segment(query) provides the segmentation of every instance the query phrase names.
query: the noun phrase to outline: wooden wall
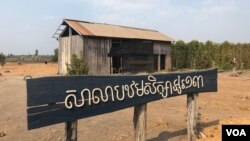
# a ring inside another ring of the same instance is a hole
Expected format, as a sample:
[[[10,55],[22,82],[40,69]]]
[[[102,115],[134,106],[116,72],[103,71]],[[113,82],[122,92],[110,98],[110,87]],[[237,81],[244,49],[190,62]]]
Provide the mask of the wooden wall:
[[[153,41],[140,40],[132,39],[134,40],[128,39],[121,39],[120,42],[120,44],[114,44],[113,42],[111,50],[109,54],[111,56],[131,55],[152,55],[153,51]]]
[[[155,71],[153,69],[154,64],[153,64],[154,62],[153,55],[127,55],[122,57],[123,61],[123,70],[121,70],[125,73],[132,73],[147,72],[151,72]]]
[[[134,40],[128,39],[117,39],[113,40],[111,51],[110,50],[109,56],[117,56],[122,58],[122,65],[123,63],[122,69],[122,73],[129,73],[148,72],[153,72],[153,41],[144,40],[140,40],[132,39]]]
[[[158,57],[155,55],[166,55],[165,62],[165,70],[162,71],[170,71],[171,69],[171,46],[170,48],[171,43],[169,42],[163,42],[155,41],[153,45],[153,55],[154,53],[155,57]],[[160,71],[162,70],[157,70]],[[159,62],[159,59],[158,60]]]
[[[124,73],[143,72],[151,72],[170,71],[171,69],[171,53],[170,42],[164,42],[154,41],[152,44],[149,42],[138,40],[133,40],[135,41],[126,42],[122,42],[121,47],[121,49],[117,49],[113,50],[113,54],[120,55],[122,56],[123,64],[123,71]],[[165,55],[165,70],[161,70],[160,67],[160,55]],[[155,69],[155,66],[157,66],[157,69]],[[117,52],[120,51],[120,53]]]
[[[67,71],[66,63],[70,63],[72,54],[76,54],[78,58],[80,58],[84,60],[84,62],[88,64],[89,70],[89,74],[102,75],[106,75],[110,74],[110,68],[111,58],[107,56],[109,52],[111,47],[111,41],[108,39],[95,38],[83,37],[79,35],[74,35],[72,36],[59,38],[59,58],[58,62],[59,68],[59,74],[66,75]]]
[[[59,74],[65,75],[67,73],[67,69],[66,65],[67,63],[70,64],[72,54],[76,54],[78,58],[82,58],[83,48],[83,41],[82,37],[78,35],[73,35],[75,36],[64,37],[60,37],[59,40],[59,49],[58,56],[59,56],[58,60],[59,70]]]
[[[111,59],[108,55],[111,48],[111,40],[109,39],[97,38],[83,37],[83,57],[86,63],[88,64],[89,68],[89,74],[102,75],[109,75],[111,70],[110,69],[111,63]]]

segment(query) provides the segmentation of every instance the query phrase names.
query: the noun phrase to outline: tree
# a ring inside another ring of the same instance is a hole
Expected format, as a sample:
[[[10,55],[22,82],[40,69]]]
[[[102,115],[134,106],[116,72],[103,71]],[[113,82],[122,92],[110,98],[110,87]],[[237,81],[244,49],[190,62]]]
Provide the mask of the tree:
[[[185,42],[181,40],[180,40],[176,42],[172,47],[174,53],[173,57],[173,61],[174,65],[173,66],[179,69],[185,68],[187,67],[187,63],[186,60],[188,56],[187,55],[187,51],[189,50],[187,50]]]
[[[36,48],[35,52],[35,56],[38,56],[38,50]]]
[[[2,67],[3,68],[5,64],[5,60],[6,58],[4,54],[2,53],[0,53],[0,63]]]
[[[236,68],[249,69],[250,67],[250,43],[238,43],[236,44],[225,41],[222,43],[215,43],[211,41],[201,42],[194,40],[190,42],[186,43],[183,41],[179,40],[174,44],[171,45],[172,53],[172,65],[174,69],[181,69],[185,68],[198,69],[203,69],[212,67],[216,67],[220,69],[226,70],[230,70],[233,68],[234,64]],[[237,63],[235,65],[233,62],[233,58],[235,58]]]
[[[205,67],[203,68],[208,68],[213,67],[213,64],[215,56],[214,44],[213,42],[208,40],[205,44],[204,43],[205,47],[204,52],[205,50],[204,54],[205,60],[206,58]]]
[[[54,62],[57,62],[58,60],[58,48],[57,48],[55,49],[54,50],[54,54],[52,58],[53,63]]]
[[[228,41],[224,41],[220,46],[221,46],[221,68],[225,70],[226,70],[230,69],[231,65],[231,63],[230,65],[233,56],[231,52],[231,45]]]
[[[88,67],[86,63],[82,60],[77,58],[78,57],[74,54],[73,53],[71,60],[71,64],[66,63],[68,64],[66,64],[68,73],[68,75],[79,75],[88,74]]]
[[[191,42],[187,43],[187,47],[189,51],[188,52],[188,60],[187,60],[189,63],[189,67],[193,69],[196,69],[197,68],[196,63],[197,65],[197,60],[199,59],[197,54],[198,52],[199,42],[196,40],[192,40]]]

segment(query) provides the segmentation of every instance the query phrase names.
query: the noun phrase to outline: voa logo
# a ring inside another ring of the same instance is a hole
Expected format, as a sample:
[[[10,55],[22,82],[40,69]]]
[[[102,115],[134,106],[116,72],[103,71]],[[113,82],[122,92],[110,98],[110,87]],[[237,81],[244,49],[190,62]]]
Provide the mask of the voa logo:
[[[240,129],[226,129],[226,131],[228,136],[234,135],[232,136],[246,136],[246,133],[244,129],[238,130]]]

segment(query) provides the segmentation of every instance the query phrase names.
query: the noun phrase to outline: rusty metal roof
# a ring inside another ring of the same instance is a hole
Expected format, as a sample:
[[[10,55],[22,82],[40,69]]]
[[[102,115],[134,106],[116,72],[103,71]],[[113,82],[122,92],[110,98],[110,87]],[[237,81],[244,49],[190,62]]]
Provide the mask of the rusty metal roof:
[[[155,40],[158,41],[170,41],[170,42],[174,41],[172,38],[157,31],[153,30],[137,28],[130,27],[124,26],[114,25],[101,23],[97,23],[82,21],[68,19],[64,19],[63,22],[63,24],[67,24],[77,32],[81,35],[86,36],[108,37],[115,38],[137,39]]]

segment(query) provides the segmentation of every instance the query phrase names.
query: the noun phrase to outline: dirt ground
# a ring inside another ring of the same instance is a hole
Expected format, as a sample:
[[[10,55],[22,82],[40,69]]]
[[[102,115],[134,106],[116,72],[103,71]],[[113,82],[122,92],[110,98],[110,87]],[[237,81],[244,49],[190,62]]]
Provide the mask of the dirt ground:
[[[24,76],[29,75],[39,77],[39,76],[43,76],[56,75],[58,71],[57,72],[58,68],[57,64],[53,63],[43,64],[45,63],[28,64],[20,63],[22,64],[14,63],[8,63],[3,67],[5,68],[0,68],[0,73],[5,76]]]
[[[25,75],[30,75],[33,77],[37,77],[53,75],[57,75],[57,64],[22,64],[20,65],[14,63],[5,65],[4,69],[0,68],[0,137],[0,141],[60,141],[64,140],[64,124],[59,124],[50,126],[28,131],[27,126],[26,101],[26,85],[23,79]],[[245,71],[238,77],[231,77],[229,73],[220,73],[218,80],[218,93],[204,93],[199,95],[199,103],[201,118],[202,136],[201,141],[221,141],[221,124],[250,124],[250,71]],[[154,102],[148,104],[147,115],[147,141],[186,141],[186,123],[185,119],[186,111],[186,96],[180,96]],[[81,141],[85,140],[92,141],[133,141],[133,108],[126,109],[111,113],[79,120],[78,123],[78,140]]]

